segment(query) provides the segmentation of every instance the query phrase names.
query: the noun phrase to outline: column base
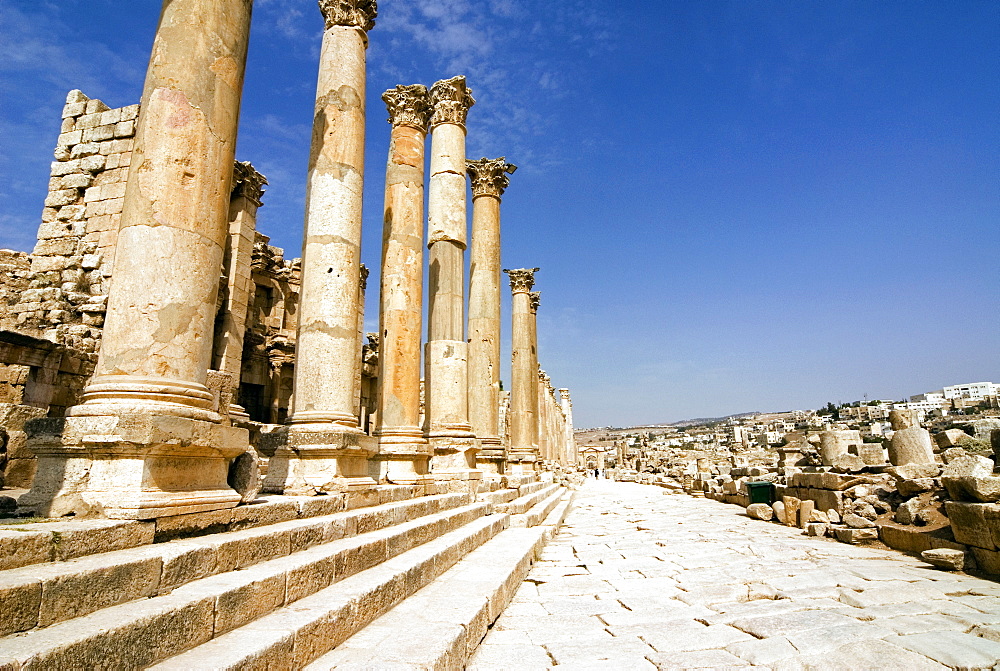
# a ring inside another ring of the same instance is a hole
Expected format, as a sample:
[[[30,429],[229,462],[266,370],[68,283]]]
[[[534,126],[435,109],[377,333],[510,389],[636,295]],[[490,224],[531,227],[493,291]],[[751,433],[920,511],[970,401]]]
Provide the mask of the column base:
[[[441,436],[433,436],[428,439],[434,453],[431,465],[432,474],[436,480],[482,480],[483,472],[477,468],[476,455],[479,449],[479,442],[473,437]]]
[[[290,495],[313,495],[370,489],[377,485],[369,472],[369,459],[376,453],[376,439],[357,430],[352,430],[330,424],[318,425],[294,425],[283,429],[280,436],[275,436],[279,444],[269,462],[268,473],[263,486],[263,492]]]
[[[31,491],[20,499],[19,506],[40,516],[57,517],[69,515],[118,519],[147,519],[236,507],[242,497],[227,485],[228,462],[248,449],[249,437],[247,430],[202,420],[137,412],[123,412],[112,415],[38,419],[28,424],[29,447],[37,455],[38,469]]]
[[[433,477],[429,474],[432,449],[418,427],[405,432],[389,430],[377,436],[379,453],[372,459],[378,466],[378,479],[380,483],[424,486],[433,482]]]
[[[496,437],[486,437],[480,439],[481,446],[476,458],[478,468],[489,474],[502,474],[506,472],[507,452],[500,439]]]

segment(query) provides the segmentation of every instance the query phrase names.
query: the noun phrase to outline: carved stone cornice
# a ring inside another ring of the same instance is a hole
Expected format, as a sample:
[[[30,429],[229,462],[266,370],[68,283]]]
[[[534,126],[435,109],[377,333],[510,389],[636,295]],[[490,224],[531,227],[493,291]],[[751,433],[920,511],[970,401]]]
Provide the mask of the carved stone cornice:
[[[531,311],[534,315],[537,311],[540,305],[540,292],[529,292],[530,307]]]
[[[452,123],[464,126],[469,110],[476,102],[472,95],[472,90],[468,88],[465,76],[458,76],[453,78],[436,82],[432,87],[430,93],[433,115],[431,121],[431,127],[444,123]]]
[[[370,274],[370,270],[364,264],[360,264],[360,290],[363,295],[367,290],[367,284],[368,278]]]
[[[319,7],[324,17],[327,30],[335,26],[357,27],[366,33],[374,27],[377,14],[377,0],[319,0]]]
[[[467,160],[467,170],[472,185],[473,197],[484,196],[502,197],[509,184],[509,175],[514,173],[518,169],[515,165],[506,163],[505,157],[500,157],[496,159],[489,159],[485,157],[477,161]]]
[[[394,126],[410,126],[426,133],[433,111],[429,92],[424,85],[417,84],[415,85],[397,85],[394,89],[390,89],[383,93],[382,98],[386,105],[389,115],[389,122]]]
[[[534,273],[540,270],[540,268],[535,268],[531,269],[504,269],[503,272],[508,274],[511,288],[513,293],[524,292],[529,292],[534,285]]]
[[[232,198],[241,196],[246,198],[258,207],[262,206],[263,187],[268,184],[267,179],[253,167],[250,162],[235,161],[232,192]]]

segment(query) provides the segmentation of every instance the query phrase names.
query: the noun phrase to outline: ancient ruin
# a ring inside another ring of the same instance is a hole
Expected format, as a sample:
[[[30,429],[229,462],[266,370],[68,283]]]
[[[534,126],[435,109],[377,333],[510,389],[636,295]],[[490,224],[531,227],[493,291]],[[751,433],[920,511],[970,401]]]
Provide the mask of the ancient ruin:
[[[567,391],[560,398],[537,378],[536,335],[513,397],[500,390],[500,201],[514,167],[503,159],[472,161],[465,156],[465,119],[475,101],[463,76],[386,91],[390,127],[374,126],[365,109],[366,51],[377,13],[374,0],[320,1],[324,21],[301,259],[289,259],[257,229],[257,210],[266,204],[267,177],[234,156],[251,13],[250,0],[172,0],[165,2],[140,104],[115,110],[74,90],[67,99],[36,247],[31,254],[5,251],[1,325],[3,457],[0,461],[0,514],[22,524],[0,526],[0,664],[82,667],[195,666],[221,648],[239,665],[266,658],[296,668],[314,662],[449,569],[489,564],[488,581],[467,587],[485,598],[480,638],[463,634],[461,659],[467,659],[537,552],[567,512],[576,456]],[[363,333],[367,270],[360,264],[364,143],[369,132],[390,132],[377,334]],[[259,630],[281,631],[295,601],[300,640],[291,647]],[[40,585],[72,574],[77,585],[55,602],[41,597]],[[511,445],[506,417],[516,417],[517,431],[546,439]],[[428,342],[422,343],[424,272],[429,273]],[[545,413],[507,413],[510,403],[545,407]],[[148,622],[134,612],[136,598],[153,609]],[[118,645],[118,636],[148,638],[143,645]],[[466,245],[471,247],[473,275],[463,276]],[[89,614],[102,618],[101,631],[86,629]],[[162,638],[141,634],[154,620]],[[100,584],[104,566],[119,578]],[[425,141],[430,133],[429,171],[425,171]],[[302,615],[313,596],[323,604]],[[211,591],[208,622],[201,607]],[[467,190],[473,197],[470,237]]]

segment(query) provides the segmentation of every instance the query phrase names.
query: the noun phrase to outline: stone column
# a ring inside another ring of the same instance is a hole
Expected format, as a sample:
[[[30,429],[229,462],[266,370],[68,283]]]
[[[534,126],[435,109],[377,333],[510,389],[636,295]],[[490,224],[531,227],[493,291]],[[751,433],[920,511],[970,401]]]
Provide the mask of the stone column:
[[[375,441],[359,429],[359,359],[358,310],[361,280],[360,254],[364,161],[367,30],[373,28],[377,10],[375,0],[319,0],[326,27],[322,43],[307,186],[293,408],[287,444],[278,450],[269,467],[267,491],[302,494],[363,488],[375,485],[368,472],[368,458],[375,452]]]
[[[510,407],[508,420],[510,428],[510,446],[508,457],[513,473],[520,474],[532,471],[537,460],[536,448],[537,444],[537,356],[532,335],[534,316],[530,291],[534,284],[534,274],[539,268],[504,270],[509,276],[512,293],[512,355]]]
[[[224,253],[223,268],[226,281],[220,310],[216,321],[214,343],[213,368],[229,377],[234,402],[229,407],[230,416],[244,420],[250,420],[245,410],[236,402],[241,376],[244,341],[248,311],[254,292],[254,283],[252,277],[252,264],[254,243],[256,232],[256,216],[267,180],[248,162],[236,162],[234,168],[233,186],[229,209],[229,229]]]
[[[529,292],[530,310],[529,328],[531,347],[530,352],[536,377],[540,368],[538,354],[537,317],[537,311],[540,305],[540,292]],[[534,434],[533,450],[536,456],[535,468],[538,468],[541,458],[539,447],[540,434],[537,429]],[[537,400],[533,409],[537,424],[540,418],[541,408]]]
[[[469,110],[475,102],[463,76],[437,82],[431,89],[433,112],[431,123],[432,133],[428,205],[429,289],[429,324],[425,360],[426,370],[427,434],[434,453],[433,475],[446,479],[478,479],[483,474],[476,469],[477,442],[469,424],[468,387],[468,346],[464,332],[464,251],[466,247],[467,210],[466,195],[465,121]]]
[[[241,499],[226,483],[228,460],[246,450],[247,431],[222,425],[215,398],[205,385],[212,356],[214,322],[227,228],[237,130],[253,0],[169,0],[164,3],[148,68],[127,184],[99,363],[80,405],[70,409],[66,421],[49,421],[34,431],[39,470],[33,489],[20,503],[42,515],[101,515],[118,518],[146,518],[231,507]]]
[[[424,85],[399,86],[383,94],[392,127],[386,177],[380,300],[380,345],[377,404],[378,423],[375,430],[379,445],[380,478],[395,484],[415,484],[428,479],[430,450],[420,422],[420,401],[423,259],[423,224],[426,133],[432,110],[428,91]]]
[[[499,431],[501,282],[500,205],[502,196],[509,183],[508,175],[515,172],[516,166],[507,163],[504,157],[467,162],[467,170],[471,180],[473,200],[469,295],[468,337],[469,343],[469,412],[472,428],[481,445],[477,460],[478,465],[489,473],[499,474],[505,472],[505,452]]]
[[[539,456],[542,462],[548,462],[552,461],[551,447],[549,431],[548,382],[547,384],[548,377],[544,370],[539,369],[537,375],[538,412],[537,416],[538,426],[538,440],[537,444]]]
[[[564,439],[566,447],[566,464],[577,464],[579,461],[579,454],[575,439],[572,412],[572,402],[569,389],[559,389],[560,401],[565,419],[565,432]]]

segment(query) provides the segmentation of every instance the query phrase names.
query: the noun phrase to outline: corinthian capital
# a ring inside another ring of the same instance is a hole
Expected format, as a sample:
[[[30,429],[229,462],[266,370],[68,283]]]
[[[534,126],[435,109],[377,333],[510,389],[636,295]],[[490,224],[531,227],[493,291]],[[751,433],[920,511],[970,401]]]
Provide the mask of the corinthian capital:
[[[366,33],[374,27],[377,14],[377,0],[319,0],[319,7],[324,17],[327,29],[337,26],[358,27]]]
[[[389,115],[389,120],[393,126],[409,126],[417,129],[426,132],[433,110],[430,103],[430,95],[425,85],[398,85],[393,89],[387,90],[381,97],[386,104]]]
[[[540,292],[529,292],[530,307],[532,314],[536,313],[540,305]]]
[[[464,76],[458,76],[453,78],[436,82],[431,89],[431,103],[433,107],[433,115],[431,121],[431,127],[443,123],[451,123],[464,125],[469,110],[475,103],[472,92],[468,87]]]
[[[474,197],[485,196],[501,197],[509,185],[509,174],[516,172],[517,166],[506,163],[505,157],[494,159],[484,158],[477,161],[467,161],[467,171],[470,177]]]
[[[528,292],[534,285],[534,273],[540,270],[538,267],[531,269],[504,269],[503,272],[508,274],[511,288],[513,293],[522,292]]]
[[[268,184],[267,179],[252,166],[250,162],[235,161],[234,166],[234,174],[232,188],[232,196],[244,196],[258,207],[262,205],[261,199],[264,191],[263,187]]]

